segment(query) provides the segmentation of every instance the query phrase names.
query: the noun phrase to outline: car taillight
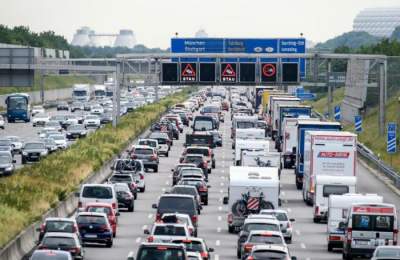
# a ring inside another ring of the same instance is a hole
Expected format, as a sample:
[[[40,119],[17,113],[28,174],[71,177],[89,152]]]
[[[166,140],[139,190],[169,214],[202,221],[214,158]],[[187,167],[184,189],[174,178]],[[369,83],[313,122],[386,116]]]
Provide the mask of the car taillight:
[[[79,254],[80,252],[80,248],[76,248],[78,247],[74,248],[71,248],[69,251],[73,253]]]
[[[348,243],[351,243],[352,237],[352,228],[348,228],[347,231],[347,238],[346,239]]]
[[[109,229],[107,225],[101,225],[99,229],[103,231],[104,232],[105,231],[109,231]]]
[[[42,245],[37,248],[39,249],[47,249],[47,247]]]
[[[198,218],[196,217],[198,216],[194,215],[191,217],[191,219],[193,223],[197,223]]]
[[[131,158],[133,159],[137,159],[137,155],[133,154],[131,154]]]
[[[82,202],[80,200],[78,203],[78,208],[82,208]]]
[[[141,180],[145,179],[144,178],[144,175],[143,174],[139,174]]]
[[[154,153],[151,157],[151,160],[156,160],[157,158],[157,157]]]
[[[341,237],[339,236],[329,236],[329,241],[340,241],[341,239]]]
[[[398,239],[398,229],[395,229],[393,232],[393,245],[397,245]]]
[[[319,206],[316,206],[315,209],[315,215],[318,215],[319,211]]]
[[[229,215],[228,213],[227,220],[230,225],[233,221],[233,215],[231,212]]]
[[[157,213],[156,216],[156,221],[161,221],[161,214]]]
[[[193,235],[193,229],[192,228],[188,228],[190,234]]]
[[[245,252],[250,252],[252,250],[253,246],[253,245],[248,243],[244,245],[244,248]]]
[[[110,217],[109,221],[111,225],[112,224],[116,224],[116,220],[115,217]]]
[[[153,242],[154,241],[154,237],[153,236],[149,236],[147,239],[148,242]]]
[[[130,183],[130,185],[131,189],[135,189],[136,187],[135,183],[131,182],[133,183]]]
[[[203,251],[203,252],[200,253],[201,257],[207,259],[208,259],[208,252]]]
[[[116,203],[114,201],[112,204],[112,208],[115,209],[116,209]]]
[[[207,191],[207,187],[203,185],[199,187],[199,192],[206,192]]]
[[[246,259],[249,260],[254,260],[254,257],[252,256],[250,256]]]

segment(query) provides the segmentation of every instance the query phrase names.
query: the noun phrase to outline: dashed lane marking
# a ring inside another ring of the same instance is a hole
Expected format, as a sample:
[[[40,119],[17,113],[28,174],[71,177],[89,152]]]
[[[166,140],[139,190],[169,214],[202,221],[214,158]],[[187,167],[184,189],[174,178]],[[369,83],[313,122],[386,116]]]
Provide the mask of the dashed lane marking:
[[[139,237],[136,239],[136,243],[140,243],[141,241],[141,237]]]
[[[220,233],[221,231],[221,227],[218,227],[217,229],[217,233]]]
[[[299,236],[300,236],[300,231],[299,230],[295,230],[296,235]]]
[[[306,245],[303,243],[300,244],[300,245],[302,249],[306,249]]]
[[[150,220],[153,216],[153,214],[149,214],[148,217]]]
[[[216,240],[216,246],[220,246],[221,245],[220,240]]]

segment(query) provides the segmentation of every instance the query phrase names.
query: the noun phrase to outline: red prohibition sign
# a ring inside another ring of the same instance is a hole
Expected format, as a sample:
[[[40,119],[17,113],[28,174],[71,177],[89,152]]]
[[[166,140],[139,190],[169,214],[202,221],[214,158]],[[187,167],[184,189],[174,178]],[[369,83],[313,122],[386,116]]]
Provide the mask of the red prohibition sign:
[[[265,64],[262,69],[263,73],[264,76],[269,77],[274,76],[276,72],[276,68],[274,64]]]

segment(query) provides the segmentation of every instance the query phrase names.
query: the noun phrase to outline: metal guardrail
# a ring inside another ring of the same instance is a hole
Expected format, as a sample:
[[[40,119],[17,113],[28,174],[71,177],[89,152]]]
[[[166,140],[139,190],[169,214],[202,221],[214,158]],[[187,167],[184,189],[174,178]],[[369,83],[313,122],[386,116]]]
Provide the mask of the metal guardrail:
[[[373,166],[377,168],[380,171],[385,174],[385,176],[392,180],[397,188],[400,188],[400,177],[399,173],[390,166],[388,165],[383,161],[371,150],[363,144],[359,142],[357,142],[357,151],[359,155],[361,155],[364,159],[373,164]],[[328,119],[323,115],[315,111],[313,111],[314,116],[324,120]]]

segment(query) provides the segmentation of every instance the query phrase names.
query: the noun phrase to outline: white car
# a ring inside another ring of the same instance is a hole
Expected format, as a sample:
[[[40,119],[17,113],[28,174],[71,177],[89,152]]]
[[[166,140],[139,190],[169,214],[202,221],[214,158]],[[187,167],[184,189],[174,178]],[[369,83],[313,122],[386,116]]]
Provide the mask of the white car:
[[[51,135],[47,138],[50,138],[54,140],[56,144],[59,149],[66,149],[68,146],[67,140],[65,136],[66,135],[60,134],[54,134],[52,135]]]
[[[62,128],[59,122],[57,121],[50,121],[46,123],[44,127],[48,129],[52,129],[52,130],[61,132],[62,130]]]
[[[21,138],[17,136],[7,136],[6,138],[10,140],[11,140],[13,148],[14,153],[20,153],[22,149],[23,145],[23,142]]]
[[[34,115],[41,113],[45,113],[45,110],[43,106],[37,105],[39,106],[33,106],[31,112],[32,116],[36,116]]]
[[[100,119],[100,117],[96,115],[86,115],[83,123],[86,128],[99,128],[101,124]]]
[[[0,128],[4,129],[5,127],[5,121],[3,117],[3,116],[0,115]]]
[[[163,223],[155,222],[150,232],[148,229],[144,229],[144,234],[151,235],[147,238],[148,242],[154,242],[169,243],[171,242],[178,237],[190,237],[190,233],[186,224],[167,223]]]
[[[104,109],[103,107],[99,105],[96,105],[91,107],[91,111],[89,111],[93,114],[99,115],[103,113],[104,113]]]
[[[39,113],[35,115],[32,120],[33,126],[34,127],[38,126],[39,125],[43,126],[47,124],[50,120],[50,119],[49,115],[48,115],[44,113]]]

